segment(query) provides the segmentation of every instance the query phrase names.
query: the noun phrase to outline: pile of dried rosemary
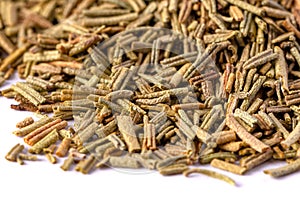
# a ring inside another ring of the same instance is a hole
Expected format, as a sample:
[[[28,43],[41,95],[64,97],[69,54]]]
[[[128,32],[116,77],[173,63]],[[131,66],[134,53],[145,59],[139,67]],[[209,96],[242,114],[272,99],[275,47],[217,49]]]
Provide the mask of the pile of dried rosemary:
[[[157,169],[163,175],[202,173],[235,184],[229,177],[199,168],[188,168],[196,163],[205,164],[240,175],[271,159],[287,161],[287,166],[263,171],[275,177],[287,175],[300,169],[300,106],[300,70],[300,30],[300,2],[296,0],[204,0],[200,1],[178,0],[149,1],[145,0],[55,0],[45,1],[38,0],[0,1],[0,86],[16,71],[26,81],[18,82],[1,91],[2,96],[15,99],[19,104],[10,106],[16,110],[24,110],[41,113],[43,117],[35,121],[30,117],[17,124],[15,135],[22,137],[29,148],[19,143],[6,155],[7,160],[17,161],[21,164],[26,160],[38,160],[36,154],[44,154],[52,164],[60,157],[65,157],[61,169],[66,170],[73,168],[84,173],[107,166],[113,167]],[[67,120],[74,120],[74,125],[68,126]]]

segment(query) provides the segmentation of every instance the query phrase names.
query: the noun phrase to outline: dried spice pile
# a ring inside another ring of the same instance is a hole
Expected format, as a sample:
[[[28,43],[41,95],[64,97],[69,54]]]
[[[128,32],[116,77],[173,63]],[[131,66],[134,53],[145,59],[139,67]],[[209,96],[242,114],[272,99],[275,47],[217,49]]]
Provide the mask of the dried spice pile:
[[[27,147],[18,143],[5,157],[11,161],[37,160],[36,154],[44,154],[52,163],[56,163],[58,157],[65,157],[61,169],[68,170],[73,168],[84,173],[107,166],[113,167],[157,169],[162,175],[201,173],[235,184],[229,177],[207,170],[189,167],[198,163],[205,164],[237,174],[243,174],[271,159],[287,161],[286,166],[263,171],[275,177],[287,175],[300,169],[300,125],[299,121],[300,85],[300,46],[298,42],[300,38],[300,2],[296,0],[251,0],[247,1],[233,0],[204,0],[200,2],[189,0],[146,1],[142,0],[77,0],[63,1],[59,0],[43,1],[0,1],[0,41],[2,61],[0,67],[0,85],[16,71],[23,80],[1,91],[2,96],[15,99],[19,104],[10,106],[14,109],[41,113],[45,116],[36,121],[29,117],[18,123],[14,134],[24,138]],[[68,126],[67,120],[74,120],[74,125]]]

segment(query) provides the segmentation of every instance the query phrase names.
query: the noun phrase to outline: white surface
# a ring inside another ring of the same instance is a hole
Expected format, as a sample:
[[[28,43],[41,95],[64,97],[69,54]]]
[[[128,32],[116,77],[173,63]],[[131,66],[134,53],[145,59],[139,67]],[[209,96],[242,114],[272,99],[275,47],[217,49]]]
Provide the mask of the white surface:
[[[297,198],[300,182],[300,172],[280,179],[274,179],[263,173],[264,169],[280,165],[285,163],[279,163],[266,164],[259,167],[243,176],[236,175],[219,170],[213,169],[227,175],[234,179],[238,183],[238,187],[234,187],[224,182],[204,176],[205,175],[196,174],[188,178],[180,175],[179,176],[165,177],[155,172],[133,171],[138,173],[119,172],[113,169],[105,169],[97,170],[89,175],[83,175],[75,171],[65,172],[60,169],[62,160],[58,163],[53,165],[43,158],[43,160],[35,162],[27,162],[22,167],[17,163],[13,163],[4,159],[5,155],[16,143],[23,143],[22,139],[12,134],[17,122],[33,114],[25,112],[11,110],[10,106],[14,101],[0,97],[0,187],[0,200],[7,199],[37,199],[41,200],[48,199],[62,198],[75,199],[151,199],[223,199],[251,199],[264,197],[269,199],[290,198]]]

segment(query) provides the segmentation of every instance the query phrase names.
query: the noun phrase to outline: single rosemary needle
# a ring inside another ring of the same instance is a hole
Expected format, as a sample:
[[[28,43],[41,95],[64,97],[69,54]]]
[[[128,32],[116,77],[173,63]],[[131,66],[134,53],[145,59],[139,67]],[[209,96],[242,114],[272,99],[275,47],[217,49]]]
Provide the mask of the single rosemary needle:
[[[235,186],[237,185],[235,181],[229,177],[225,175],[219,173],[211,170],[196,168],[191,168],[193,169],[189,169],[183,172],[183,175],[187,177],[191,174],[196,173],[204,174],[204,175],[221,180],[226,182],[231,185]]]

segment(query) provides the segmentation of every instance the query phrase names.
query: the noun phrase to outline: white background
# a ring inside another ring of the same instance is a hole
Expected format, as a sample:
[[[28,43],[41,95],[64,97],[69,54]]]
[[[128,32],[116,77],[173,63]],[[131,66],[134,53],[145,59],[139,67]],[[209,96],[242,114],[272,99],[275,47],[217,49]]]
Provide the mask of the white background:
[[[219,170],[213,169],[229,176],[237,182],[238,186],[234,187],[222,181],[204,176],[205,175],[195,174],[188,178],[180,175],[169,177],[162,176],[156,172],[135,171],[129,172],[122,172],[111,169],[99,169],[88,175],[84,175],[75,171],[64,172],[59,168],[63,161],[61,160],[56,164],[50,164],[45,158],[40,157],[41,161],[29,162],[22,166],[17,163],[13,163],[4,159],[5,155],[16,143],[23,143],[23,140],[12,134],[16,123],[29,116],[35,116],[31,113],[16,111],[10,109],[10,105],[17,102],[0,97],[0,200],[7,199],[37,199],[41,200],[48,199],[131,199],[208,199],[259,199],[263,198],[274,199],[281,199],[292,198],[299,199],[300,183],[300,172],[280,179],[275,179],[263,173],[264,169],[282,165],[284,162],[276,163],[267,163],[247,173],[243,177]],[[5,84],[1,89],[8,87],[12,81]],[[208,165],[203,168],[210,168]]]

